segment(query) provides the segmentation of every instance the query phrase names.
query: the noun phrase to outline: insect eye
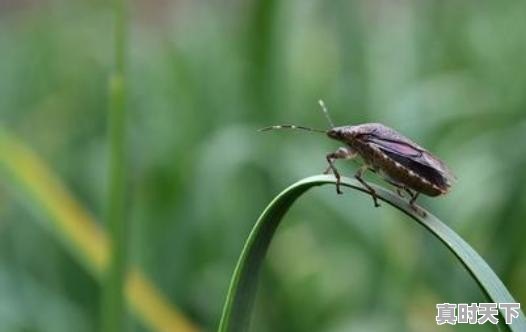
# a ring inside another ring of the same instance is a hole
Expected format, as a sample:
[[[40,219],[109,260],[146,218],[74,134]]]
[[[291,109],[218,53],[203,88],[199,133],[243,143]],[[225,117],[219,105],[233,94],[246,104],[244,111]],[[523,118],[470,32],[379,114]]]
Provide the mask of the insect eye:
[[[331,138],[335,139],[339,139],[341,136],[341,132],[339,130],[331,129],[327,132],[327,135]]]

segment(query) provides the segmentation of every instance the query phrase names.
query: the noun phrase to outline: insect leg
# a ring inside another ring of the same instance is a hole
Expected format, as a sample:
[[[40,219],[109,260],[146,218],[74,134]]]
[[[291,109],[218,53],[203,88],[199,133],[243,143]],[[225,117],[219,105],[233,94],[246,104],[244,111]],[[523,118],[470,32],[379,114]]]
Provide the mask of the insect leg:
[[[402,184],[399,183],[391,180],[389,179],[385,179],[386,181],[396,187],[396,191],[399,196],[403,198],[405,197],[405,196],[404,192],[408,194],[410,199],[410,202],[416,200],[416,195],[417,197],[418,193],[415,193]]]
[[[338,171],[334,165],[334,161],[338,159],[352,159],[358,154],[347,147],[340,147],[336,152],[330,153],[326,155],[326,159],[328,163],[328,168],[324,172],[324,174],[328,174],[331,170],[336,178],[336,190],[338,194],[342,194],[340,187],[341,177]]]
[[[379,207],[380,205],[377,198],[376,191],[368,184],[362,179],[362,173],[368,169],[368,165],[365,165],[358,169],[358,170],[355,175],[355,177],[370,193],[373,199],[374,205],[375,207]]]
[[[384,180],[395,187],[396,189],[397,194],[401,197],[405,197],[404,192],[404,190],[408,193],[410,197],[413,197],[413,194],[403,185],[398,182],[394,181],[387,177],[384,177]]]
[[[419,195],[419,192],[416,192],[412,197],[409,203],[410,203],[410,205],[414,206],[414,203]]]
[[[424,211],[419,208],[414,204],[420,193],[419,192],[415,192],[413,196],[412,196],[410,201],[409,202],[411,208],[416,212],[420,214],[424,217],[426,216],[426,215],[425,211]]]

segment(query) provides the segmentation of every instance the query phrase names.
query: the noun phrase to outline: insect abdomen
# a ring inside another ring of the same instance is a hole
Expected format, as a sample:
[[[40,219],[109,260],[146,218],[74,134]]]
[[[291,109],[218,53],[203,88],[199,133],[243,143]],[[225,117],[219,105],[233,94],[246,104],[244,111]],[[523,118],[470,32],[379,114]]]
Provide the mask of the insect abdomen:
[[[388,157],[389,159],[382,168],[383,172],[385,172],[389,177],[398,182],[406,186],[410,189],[412,189],[429,196],[437,196],[443,194],[447,192],[447,190],[443,189],[429,179],[422,175],[417,173],[417,170],[413,170],[406,167],[400,163]]]
[[[366,144],[360,144],[360,154],[364,160],[374,168],[379,170],[392,180],[418,192],[422,193],[429,196],[437,196],[446,193],[448,188],[445,179],[437,172],[430,168],[420,164],[416,165],[406,158],[382,151]]]

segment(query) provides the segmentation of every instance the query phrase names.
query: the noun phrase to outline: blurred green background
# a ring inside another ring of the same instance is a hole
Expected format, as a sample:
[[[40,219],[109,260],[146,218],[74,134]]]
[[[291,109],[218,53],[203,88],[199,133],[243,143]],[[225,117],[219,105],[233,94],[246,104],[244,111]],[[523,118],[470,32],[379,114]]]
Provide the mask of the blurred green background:
[[[328,126],[316,102],[324,98],[337,125],[379,121],[400,131],[444,159],[459,178],[450,195],[440,199],[421,199],[421,203],[450,225],[485,258],[519,302],[526,302],[526,75],[526,1],[329,1],[313,0],[191,1],[143,0],[129,3],[128,81],[127,186],[127,221],[130,233],[129,258],[181,316],[202,330],[215,330],[233,268],[249,230],[264,207],[283,188],[296,180],[325,170],[325,155],[339,145],[315,134],[295,132],[258,133],[256,129],[270,124],[294,123],[323,128]],[[435,326],[436,303],[485,302],[482,294],[466,272],[436,239],[391,207],[373,208],[370,198],[350,191],[338,197],[331,186],[312,191],[295,205],[271,247],[260,284],[252,326],[255,331],[494,331],[492,326]],[[0,118],[3,135],[0,143],[29,148],[61,181],[70,195],[102,225],[106,199],[108,152],[107,133],[108,77],[113,63],[112,10],[106,1],[34,1],[0,0]],[[99,326],[100,287],[95,275],[75,251],[76,241],[54,221],[66,205],[58,195],[53,209],[44,202],[53,198],[52,185],[42,178],[35,161],[16,157],[18,147],[1,147],[0,196],[0,331],[97,331]],[[130,331],[154,330],[140,315],[130,314]],[[343,174],[352,175],[357,165],[338,163]],[[31,187],[41,180],[41,191]]]

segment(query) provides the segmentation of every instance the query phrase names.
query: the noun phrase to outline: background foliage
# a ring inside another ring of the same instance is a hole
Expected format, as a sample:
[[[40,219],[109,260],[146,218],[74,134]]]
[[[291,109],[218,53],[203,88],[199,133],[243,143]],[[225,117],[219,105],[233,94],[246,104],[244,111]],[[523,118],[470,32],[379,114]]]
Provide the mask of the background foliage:
[[[519,302],[526,303],[525,191],[526,89],[526,44],[524,40],[526,3],[522,1],[276,1],[156,1],[130,2],[130,38],[128,48],[128,187],[127,217],[131,235],[129,257],[184,316],[205,330],[215,330],[234,264],[248,232],[268,200],[294,180],[323,171],[325,167],[324,154],[339,147],[321,136],[298,133],[258,134],[255,129],[269,124],[290,122],[322,127],[327,125],[315,101],[323,97],[338,125],[374,121],[394,127],[443,158],[459,177],[451,195],[422,202],[460,234],[486,259]],[[271,248],[260,287],[253,324],[255,331],[434,331],[435,303],[484,302],[482,295],[464,270],[438,242],[416,226],[402,221],[403,215],[389,208],[373,209],[369,198],[351,193],[337,197],[331,187],[311,192],[292,209]],[[0,118],[2,127],[40,156],[83,207],[100,220],[104,212],[107,181],[107,81],[112,59],[111,11],[106,1],[1,1],[0,8]],[[57,227],[11,171],[0,173],[0,331],[97,331],[101,290],[94,275],[49,230]],[[440,330],[493,330],[489,327],[454,326]],[[132,316],[131,331],[143,331],[146,325]],[[352,174],[354,166],[341,164],[342,173]],[[2,158],[13,160],[4,148]]]

